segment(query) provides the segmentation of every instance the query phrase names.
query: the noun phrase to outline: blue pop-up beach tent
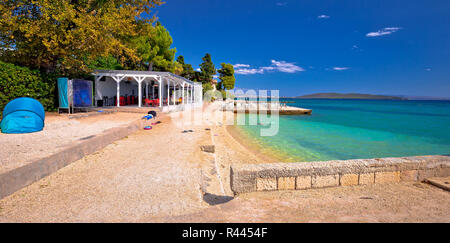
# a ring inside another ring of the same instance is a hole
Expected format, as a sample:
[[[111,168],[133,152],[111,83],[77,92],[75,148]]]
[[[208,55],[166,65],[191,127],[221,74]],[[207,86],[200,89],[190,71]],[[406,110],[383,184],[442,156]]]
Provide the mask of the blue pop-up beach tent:
[[[28,133],[40,131],[44,128],[45,113],[44,108],[40,102],[32,98],[23,97],[12,100],[5,107],[2,114],[3,117],[0,125],[2,133]]]

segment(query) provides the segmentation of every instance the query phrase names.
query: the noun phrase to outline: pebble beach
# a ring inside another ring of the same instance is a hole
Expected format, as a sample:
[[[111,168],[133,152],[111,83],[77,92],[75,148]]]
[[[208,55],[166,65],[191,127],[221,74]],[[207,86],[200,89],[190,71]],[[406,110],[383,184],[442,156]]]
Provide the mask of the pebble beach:
[[[411,183],[378,187],[372,186],[340,188],[332,188],[308,191],[260,192],[235,196],[230,187],[230,167],[234,164],[276,162],[277,157],[263,156],[246,144],[246,140],[226,124],[225,120],[219,120],[213,115],[220,111],[219,106],[213,105],[203,109],[207,115],[203,124],[185,124],[179,122],[189,118],[187,112],[176,112],[158,115],[159,124],[153,126],[152,130],[140,130],[125,138],[117,141],[0,200],[0,222],[346,222],[350,221],[373,222],[410,222],[423,221],[448,222],[450,218],[448,213],[450,194],[431,186]],[[101,132],[98,126],[106,117],[115,116],[124,123],[140,118],[140,114],[116,113],[114,114],[82,118],[74,122],[68,119],[57,117],[49,118],[49,129],[58,127],[59,122],[68,122],[76,126],[92,124]],[[204,152],[200,148],[205,145],[215,145],[215,153]],[[375,213],[362,217],[363,213],[352,213],[356,206],[357,212],[368,210]],[[80,133],[76,139],[91,135],[92,133]],[[426,195],[426,200],[415,200]],[[415,214],[407,214],[412,210],[415,210]],[[371,198],[371,200],[363,200],[358,198]],[[421,206],[422,210],[414,209]],[[362,200],[362,204],[356,202]]]

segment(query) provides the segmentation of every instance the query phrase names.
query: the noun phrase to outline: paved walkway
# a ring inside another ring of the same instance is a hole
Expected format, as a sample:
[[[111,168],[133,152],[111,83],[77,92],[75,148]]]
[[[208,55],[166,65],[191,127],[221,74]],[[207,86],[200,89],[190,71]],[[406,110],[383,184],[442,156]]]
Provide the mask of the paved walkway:
[[[158,222],[446,222],[450,222],[450,192],[438,188],[424,183],[411,183],[382,184],[348,187],[341,187],[300,191],[263,192],[246,194],[242,195],[227,203],[215,206],[196,213],[172,217],[165,217],[151,220]]]
[[[74,163],[0,201],[0,222],[100,222],[139,221],[143,218],[172,215],[178,215],[196,211],[209,205],[203,201],[200,187],[202,177],[201,167],[202,155],[198,146],[202,139],[209,138],[209,134],[203,130],[190,127],[194,132],[184,134],[180,128],[172,125],[166,117],[162,124],[156,125],[152,131],[140,131]]]

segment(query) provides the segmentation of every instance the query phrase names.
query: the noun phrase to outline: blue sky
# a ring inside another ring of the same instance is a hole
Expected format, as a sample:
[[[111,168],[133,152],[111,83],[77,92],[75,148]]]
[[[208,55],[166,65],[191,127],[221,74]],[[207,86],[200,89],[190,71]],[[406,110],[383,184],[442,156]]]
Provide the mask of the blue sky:
[[[159,19],[172,35],[178,55],[184,55],[186,62],[197,68],[205,53],[210,53],[217,68],[224,62],[236,65],[236,86],[240,88],[267,89],[280,89],[280,96],[294,96],[318,92],[355,92],[377,94],[450,97],[450,1],[446,0],[419,1],[415,0],[369,0],[365,1],[351,0],[200,0],[167,0],[165,4],[156,9]]]

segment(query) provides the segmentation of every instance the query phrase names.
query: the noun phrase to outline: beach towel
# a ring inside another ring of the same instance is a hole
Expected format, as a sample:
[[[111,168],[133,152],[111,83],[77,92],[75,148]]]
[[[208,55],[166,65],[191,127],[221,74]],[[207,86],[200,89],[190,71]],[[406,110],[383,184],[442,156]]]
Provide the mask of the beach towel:
[[[146,115],[148,116],[143,116],[142,119],[146,119],[149,120],[153,118],[153,116],[151,115]]]

